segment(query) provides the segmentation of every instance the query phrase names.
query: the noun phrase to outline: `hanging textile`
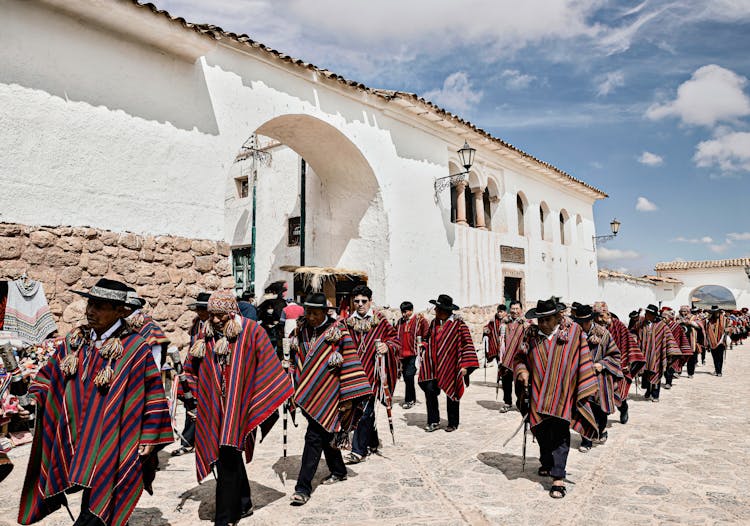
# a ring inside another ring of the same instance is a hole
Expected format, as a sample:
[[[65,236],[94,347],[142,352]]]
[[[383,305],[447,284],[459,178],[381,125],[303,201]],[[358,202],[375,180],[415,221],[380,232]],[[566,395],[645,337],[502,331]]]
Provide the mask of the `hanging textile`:
[[[29,280],[17,280],[8,283],[8,293],[4,321],[3,330],[15,333],[26,343],[31,344],[41,343],[51,333],[57,330],[55,322],[50,311],[46,297],[41,283]]]

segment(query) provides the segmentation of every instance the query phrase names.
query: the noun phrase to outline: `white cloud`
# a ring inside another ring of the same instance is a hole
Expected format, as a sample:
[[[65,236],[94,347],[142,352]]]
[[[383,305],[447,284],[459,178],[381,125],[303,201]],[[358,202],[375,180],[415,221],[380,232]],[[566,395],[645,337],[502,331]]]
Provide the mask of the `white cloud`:
[[[724,172],[750,171],[750,132],[730,132],[719,135],[712,139],[700,142],[697,146],[693,159],[697,166],[703,168],[711,168],[718,167]]]
[[[519,90],[527,88],[536,77],[532,75],[522,73],[518,70],[514,69],[505,69],[500,76],[508,89]]]
[[[605,247],[597,248],[597,256],[599,261],[607,261],[630,260],[639,258],[640,254],[633,250],[610,249]]]
[[[663,164],[663,157],[648,151],[644,151],[641,155],[638,160],[642,164],[650,166],[659,166]]]
[[[615,72],[610,72],[598,79],[597,94],[599,96],[605,96],[620,87],[624,86],[625,82],[624,72],[620,71],[613,71]]]
[[[709,245],[709,248],[712,252],[717,253],[722,253],[729,249],[732,243],[726,242],[722,244],[715,244]]]
[[[748,79],[715,64],[711,64],[702,67],[694,72],[691,78],[678,87],[676,99],[662,104],[654,104],[647,110],[646,115],[649,119],[657,120],[669,117],[676,117],[681,119],[683,123],[693,125],[713,126],[720,122],[734,121],[739,118],[750,115],[750,99],[743,91]]]
[[[681,236],[672,240],[676,242],[681,242],[693,244],[708,244],[713,243],[714,239],[709,236],[706,236],[698,238],[687,238]]]
[[[743,232],[741,233],[728,233],[727,235],[727,239],[731,241],[750,241],[750,232]]]
[[[466,112],[472,105],[477,103],[481,100],[483,93],[472,89],[472,85],[467,74],[461,71],[450,74],[444,81],[442,88],[425,93],[424,98],[454,111]]]
[[[641,196],[637,199],[635,207],[637,211],[646,212],[650,212],[658,210],[658,206],[645,197]]]

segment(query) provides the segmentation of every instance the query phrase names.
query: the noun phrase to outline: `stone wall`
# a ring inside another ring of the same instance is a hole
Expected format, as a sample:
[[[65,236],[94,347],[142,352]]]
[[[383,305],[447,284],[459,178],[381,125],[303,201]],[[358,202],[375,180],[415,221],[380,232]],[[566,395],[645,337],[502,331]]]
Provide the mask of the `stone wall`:
[[[233,287],[234,283],[231,272],[229,245],[222,242],[167,236],[145,236],[84,227],[64,227],[28,226],[11,223],[0,223],[0,279],[16,279],[25,272],[29,278],[41,281],[60,332],[66,332],[84,319],[85,300],[71,291],[88,289],[101,277],[117,279],[134,287],[149,302],[146,309],[163,328],[174,343],[181,345],[188,341],[187,332],[195,315],[187,309],[187,304],[201,292]]]

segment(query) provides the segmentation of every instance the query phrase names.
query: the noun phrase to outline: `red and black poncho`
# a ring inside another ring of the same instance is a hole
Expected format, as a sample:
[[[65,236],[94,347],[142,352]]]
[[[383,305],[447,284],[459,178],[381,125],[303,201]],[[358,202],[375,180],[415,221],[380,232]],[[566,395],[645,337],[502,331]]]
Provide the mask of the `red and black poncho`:
[[[454,400],[460,400],[465,390],[464,379],[460,372],[462,368],[467,369],[467,378],[471,372],[479,367],[478,359],[468,326],[460,318],[452,317],[441,324],[435,319],[430,323],[428,342],[419,372],[419,383],[436,379],[439,387],[448,397]]]

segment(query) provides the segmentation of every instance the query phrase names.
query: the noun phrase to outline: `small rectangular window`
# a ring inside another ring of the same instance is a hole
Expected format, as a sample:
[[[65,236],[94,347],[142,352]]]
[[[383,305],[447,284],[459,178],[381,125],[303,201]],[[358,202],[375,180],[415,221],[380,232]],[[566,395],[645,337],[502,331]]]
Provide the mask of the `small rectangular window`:
[[[247,198],[249,195],[249,182],[247,176],[242,176],[244,177],[239,177],[235,179],[237,187],[238,197],[241,198]]]

